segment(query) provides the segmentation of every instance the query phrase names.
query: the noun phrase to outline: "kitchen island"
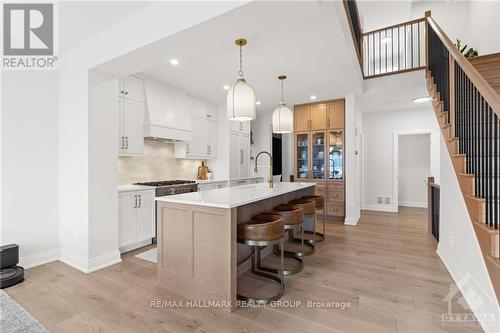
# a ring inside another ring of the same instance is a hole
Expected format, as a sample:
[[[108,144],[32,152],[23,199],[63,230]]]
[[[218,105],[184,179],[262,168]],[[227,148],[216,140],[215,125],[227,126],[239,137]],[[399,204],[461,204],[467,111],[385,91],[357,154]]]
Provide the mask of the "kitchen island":
[[[156,198],[157,202],[158,240],[158,277],[163,280],[165,288],[184,298],[197,301],[222,301],[228,311],[235,307],[238,270],[236,266],[238,256],[247,250],[246,246],[237,244],[236,229],[237,224],[249,220],[254,215],[271,210],[276,206],[305,195],[314,194],[315,183],[284,183],[276,183],[273,188],[268,188],[267,183],[217,189]]]

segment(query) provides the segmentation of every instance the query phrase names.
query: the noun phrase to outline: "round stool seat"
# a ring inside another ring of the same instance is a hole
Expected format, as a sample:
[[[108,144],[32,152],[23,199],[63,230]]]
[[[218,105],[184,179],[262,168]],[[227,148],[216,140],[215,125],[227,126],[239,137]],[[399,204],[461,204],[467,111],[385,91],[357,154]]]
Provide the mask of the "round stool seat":
[[[304,196],[300,198],[303,199],[314,199],[316,202],[316,209],[323,209],[325,203],[324,196],[318,195],[307,195],[309,196]]]
[[[314,199],[306,199],[300,198],[302,199],[296,199],[289,202],[289,204],[296,205],[300,206],[303,210],[303,215],[308,215],[315,214],[316,210],[316,200]]]
[[[271,241],[279,239],[284,236],[284,223],[281,215],[269,214],[263,214],[252,217],[252,220],[237,225],[237,239],[245,241]]]
[[[298,205],[285,204],[281,205],[275,207],[271,213],[281,215],[283,219],[285,226],[292,226],[299,225],[304,222],[304,215],[303,208]]]

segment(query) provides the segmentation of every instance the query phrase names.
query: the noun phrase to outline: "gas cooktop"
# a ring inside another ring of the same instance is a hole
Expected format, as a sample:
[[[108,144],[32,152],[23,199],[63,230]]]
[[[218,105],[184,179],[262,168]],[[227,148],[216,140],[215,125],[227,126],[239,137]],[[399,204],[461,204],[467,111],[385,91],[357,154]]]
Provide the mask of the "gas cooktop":
[[[135,183],[135,185],[150,186],[157,187],[164,186],[181,185],[197,183],[195,181],[191,180],[168,180],[166,181],[161,181],[143,182]]]

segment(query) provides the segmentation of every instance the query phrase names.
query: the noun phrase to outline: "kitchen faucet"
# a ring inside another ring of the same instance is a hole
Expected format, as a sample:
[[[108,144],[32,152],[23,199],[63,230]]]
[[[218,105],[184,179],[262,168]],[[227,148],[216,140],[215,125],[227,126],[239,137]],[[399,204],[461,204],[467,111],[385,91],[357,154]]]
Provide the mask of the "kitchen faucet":
[[[258,167],[257,165],[258,159],[261,154],[265,154],[269,155],[270,160],[270,164],[269,166],[270,168],[269,173],[269,177],[267,182],[269,188],[273,188],[273,158],[271,154],[269,152],[265,151],[260,151],[255,158],[255,162],[254,171],[256,172],[258,171]]]

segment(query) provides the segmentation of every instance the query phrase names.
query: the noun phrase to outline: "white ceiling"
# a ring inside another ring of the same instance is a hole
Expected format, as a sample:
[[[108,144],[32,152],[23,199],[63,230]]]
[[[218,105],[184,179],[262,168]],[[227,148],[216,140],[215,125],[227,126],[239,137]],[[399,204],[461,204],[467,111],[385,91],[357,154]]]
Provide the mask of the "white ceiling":
[[[59,1],[59,25],[60,49],[61,53],[79,44],[94,35],[110,27],[119,21],[133,14],[151,4],[153,1]]]
[[[401,23],[411,19],[411,9],[413,0],[384,1],[376,0],[362,0],[357,2],[360,18],[362,22],[362,29],[366,32],[377,29]]]
[[[226,94],[222,87],[233,84],[237,76],[239,56],[238,49],[233,43],[236,38],[243,37],[248,39],[248,44],[244,49],[244,68],[246,80],[254,87],[257,97],[262,103],[258,110],[272,110],[277,106],[280,96],[280,86],[277,76],[283,73],[289,77],[285,82],[285,100],[289,105],[308,102],[310,95],[316,95],[318,100],[335,98],[362,91],[359,66],[355,57],[351,56],[349,47],[353,49],[351,36],[344,33],[344,22],[339,22],[338,10],[334,6],[343,6],[339,3],[315,1],[303,2],[254,2],[176,34],[150,46],[99,67],[99,69],[117,75],[124,75],[127,69],[142,67],[141,74],[160,80],[216,102],[225,102]],[[180,66],[172,67],[169,63],[169,58],[177,58],[180,62]]]

